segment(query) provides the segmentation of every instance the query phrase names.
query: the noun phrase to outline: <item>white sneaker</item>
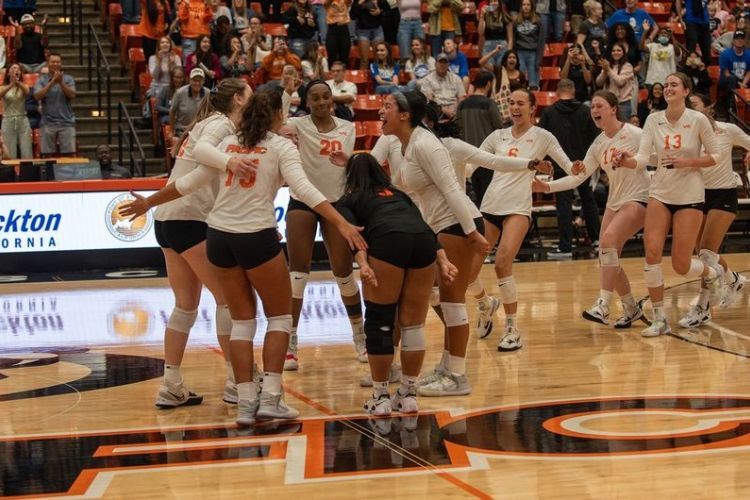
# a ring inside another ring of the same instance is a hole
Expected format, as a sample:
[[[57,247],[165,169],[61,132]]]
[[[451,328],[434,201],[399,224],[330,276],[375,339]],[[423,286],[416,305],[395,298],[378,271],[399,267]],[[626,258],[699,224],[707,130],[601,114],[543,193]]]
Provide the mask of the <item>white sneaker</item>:
[[[364,409],[367,413],[376,416],[389,416],[392,412],[392,403],[388,392],[381,394],[377,397],[374,395],[365,402]]]
[[[481,302],[478,306],[478,318],[475,330],[475,336],[481,339],[485,338],[491,334],[493,327],[493,317],[495,313],[499,308],[500,302],[496,297],[489,297],[491,304],[487,307],[482,307]]]
[[[666,319],[653,319],[651,325],[647,328],[641,331],[641,336],[644,337],[658,337],[658,336],[671,333],[671,329],[668,324]]]
[[[639,302],[634,309],[630,311],[628,307],[625,307],[624,315],[617,319],[614,325],[614,328],[619,329],[623,329],[630,328],[635,321],[640,320],[644,322],[648,325],[650,325],[650,321],[645,317],[643,310]]]
[[[724,271],[723,267],[719,264],[710,265],[715,271],[718,274],[712,279],[705,279],[705,282],[708,288],[709,292],[710,302],[714,304],[720,302],[722,294]]]
[[[265,392],[260,392],[260,402],[256,417],[260,420],[267,419],[294,419],[299,416],[299,412],[295,409],[287,406],[282,397],[282,394],[273,394]]]
[[[686,328],[695,328],[712,319],[709,307],[703,308],[697,304],[692,306],[688,313],[682,318],[678,322],[681,327]]]
[[[435,366],[432,372],[421,378],[417,383],[417,387],[428,385],[433,383],[440,379],[447,371],[445,367],[439,364]]]
[[[436,397],[441,396],[452,396],[467,395],[471,393],[471,388],[469,384],[467,376],[464,374],[459,376],[446,372],[437,380],[429,384],[421,386],[417,388],[417,393],[422,396]]]
[[[283,369],[285,371],[297,371],[299,366],[298,361],[298,340],[297,335],[290,335],[288,348],[285,359]]]
[[[238,411],[236,421],[237,425],[243,427],[255,425],[257,413],[259,408],[259,401],[257,398],[253,400],[238,400]]]
[[[222,400],[227,403],[232,404],[238,404],[239,398],[236,384],[229,380],[228,379],[225,383]]]
[[[416,397],[417,397],[416,388],[413,388],[404,394],[401,393],[401,388],[396,390],[391,398],[391,406],[398,411],[405,413],[416,413],[419,411]]]
[[[722,295],[719,304],[719,308],[726,308],[732,305],[737,300],[739,293],[744,287],[745,283],[747,282],[747,278],[740,274],[732,271],[733,283],[725,283],[722,290]]]
[[[523,347],[520,331],[514,326],[506,325],[504,333],[497,347],[498,351],[505,352],[514,351]]]
[[[586,320],[606,325],[610,324],[609,323],[609,308],[605,305],[603,300],[600,297],[597,301],[590,309],[586,310],[582,313],[582,317]]]
[[[396,364],[392,364],[390,368],[389,378],[389,382],[393,383],[400,382],[402,373],[400,365]],[[359,383],[360,387],[372,387],[372,376],[369,372],[360,378]]]
[[[176,385],[168,384],[163,384],[160,386],[155,405],[161,409],[170,409],[182,406],[190,406],[202,404],[203,397],[196,394],[190,391],[181,383]]]
[[[362,327],[358,332],[353,335],[353,339],[356,352],[357,360],[362,363],[366,363],[368,362],[366,346],[366,336]]]

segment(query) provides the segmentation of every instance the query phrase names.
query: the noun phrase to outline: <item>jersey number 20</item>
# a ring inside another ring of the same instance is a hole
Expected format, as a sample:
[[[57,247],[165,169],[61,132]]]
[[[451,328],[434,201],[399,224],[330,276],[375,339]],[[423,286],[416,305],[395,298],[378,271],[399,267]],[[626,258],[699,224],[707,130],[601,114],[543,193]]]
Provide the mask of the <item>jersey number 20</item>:
[[[341,142],[336,140],[332,140],[322,139],[320,142],[321,147],[320,151],[320,155],[328,156],[334,152],[343,151],[343,146]]]

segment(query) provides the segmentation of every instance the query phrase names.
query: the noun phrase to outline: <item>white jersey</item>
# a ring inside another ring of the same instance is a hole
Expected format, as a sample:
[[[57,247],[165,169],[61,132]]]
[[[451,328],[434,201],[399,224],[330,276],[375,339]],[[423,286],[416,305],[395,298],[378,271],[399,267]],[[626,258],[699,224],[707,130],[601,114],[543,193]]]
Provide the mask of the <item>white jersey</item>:
[[[656,171],[651,180],[650,196],[666,204],[684,205],[704,202],[704,184],[701,169],[668,169],[663,166],[672,158],[696,159],[703,155],[703,148],[718,162],[719,157],[716,142],[716,136],[707,117],[702,113],[686,108],[681,117],[674,125],[667,120],[665,110],[651,113],[646,120],[636,160],[639,168],[644,168],[649,161],[652,151],[656,153]]]
[[[562,168],[569,173],[572,164],[555,137],[549,131],[533,126],[518,138],[514,137],[510,128],[496,130],[485,139],[480,149],[498,155],[542,160],[548,155]],[[532,181],[536,172],[526,169],[512,172],[495,172],[482,201],[481,208],[482,212],[495,215],[519,214],[531,217],[532,203]]]
[[[613,169],[612,159],[615,152],[620,151],[626,151],[635,155],[639,147],[642,133],[642,129],[626,123],[611,139],[603,132],[597,137],[588,150],[583,162],[585,166],[585,172],[578,175],[565,177],[549,183],[550,192],[556,192],[569,190],[578,186],[588,179],[599,167],[605,171],[609,179],[609,192],[606,208],[616,211],[630,201],[648,202],[649,193],[650,177],[645,167],[633,169],[623,168]]]
[[[473,219],[482,216],[466,195],[460,184],[448,150],[434,134],[424,128],[416,127],[412,134],[404,154],[404,161],[397,171],[397,175],[392,177],[394,185],[415,196],[424,219],[435,233],[459,222],[466,235],[477,229]]]
[[[173,183],[199,167],[200,161],[195,152],[199,144],[215,151],[218,144],[227,136],[235,133],[235,126],[225,114],[215,113],[195,125],[181,146],[167,184]],[[199,189],[186,196],[157,207],[154,215],[155,219],[160,221],[175,220],[188,220],[205,221],[208,214],[213,206],[218,190],[218,180],[212,179]]]
[[[736,146],[750,151],[750,137],[746,134],[737,126],[733,124],[722,122],[715,122],[717,130],[715,131],[717,148],[719,155],[719,159],[716,165],[712,167],[701,169],[705,185],[705,189],[732,189],[736,188],[736,182],[732,162],[732,148]]]
[[[277,227],[274,201],[279,188],[286,182],[299,195],[298,199],[309,206],[314,207],[325,201],[325,196],[316,189],[308,180],[302,166],[299,153],[291,141],[269,132],[266,137],[254,147],[248,148],[241,145],[236,135],[229,135],[218,147],[229,156],[238,156],[251,159],[257,167],[256,179],[250,181],[236,178],[232,172],[202,166],[189,175],[178,180],[176,187],[181,194],[189,193],[214,178],[219,178],[219,191],[214,206],[206,220],[210,228],[232,233],[250,233]]]
[[[288,124],[296,128],[299,138],[299,150],[305,172],[308,178],[316,187],[331,202],[337,201],[344,195],[345,181],[345,169],[332,164],[329,159],[330,152],[342,151],[350,157],[353,153],[356,137],[354,123],[334,117],[335,127],[329,132],[319,132],[311,117],[306,116],[299,118],[290,118]],[[293,198],[301,201],[293,188],[290,193]]]
[[[394,135],[383,135],[379,137],[370,153],[382,166],[387,160],[392,180],[396,179],[403,164],[404,158],[401,149],[402,146],[400,140]]]

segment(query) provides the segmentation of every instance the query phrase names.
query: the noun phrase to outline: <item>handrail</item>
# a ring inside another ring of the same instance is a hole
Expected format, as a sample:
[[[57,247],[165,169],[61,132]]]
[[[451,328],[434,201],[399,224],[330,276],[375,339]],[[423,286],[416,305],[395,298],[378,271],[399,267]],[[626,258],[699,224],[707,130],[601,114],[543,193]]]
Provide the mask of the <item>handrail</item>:
[[[146,171],[146,157],[135,127],[125,105],[120,101],[118,105],[118,136],[119,164],[124,166],[123,159],[123,140],[127,138],[127,146],[131,175],[136,176],[135,167],[137,163],[140,166],[139,175],[144,178]],[[139,159],[134,158],[137,151]],[[126,119],[123,124],[123,117]]]
[[[78,35],[79,57],[79,64],[83,65],[83,25],[84,27],[83,18],[83,3],[79,0],[77,4]],[[75,42],[75,36],[72,41]]]
[[[88,67],[88,89],[92,90],[93,73],[96,72],[97,77],[96,81],[97,91],[97,108],[101,113],[102,107],[102,93],[106,92],[107,139],[109,144],[112,140],[112,113],[111,90],[111,68],[98,36],[92,24],[88,22],[87,27]],[[94,70],[93,64],[95,59],[96,66]],[[91,53],[95,51],[95,55]],[[96,50],[91,50],[95,47]]]
[[[745,133],[750,133],[750,124],[746,123],[742,117],[741,117],[734,111],[730,108],[728,111],[729,116],[733,119],[734,123],[741,127]],[[747,109],[750,109],[750,102],[746,99],[734,89],[732,89],[731,92],[736,100],[742,101],[744,105]]]

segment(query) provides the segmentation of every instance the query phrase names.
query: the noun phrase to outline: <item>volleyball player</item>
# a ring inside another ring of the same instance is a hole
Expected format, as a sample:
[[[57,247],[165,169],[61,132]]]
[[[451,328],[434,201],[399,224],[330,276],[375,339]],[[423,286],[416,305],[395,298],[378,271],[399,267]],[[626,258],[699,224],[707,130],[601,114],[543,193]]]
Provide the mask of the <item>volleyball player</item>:
[[[488,241],[493,245],[500,239],[495,259],[495,270],[506,319],[503,335],[497,347],[498,351],[513,351],[522,348],[521,333],[517,326],[516,317],[518,300],[516,285],[512,272],[512,264],[529,229],[532,205],[532,181],[536,175],[532,164],[528,170],[515,172],[496,172],[484,196],[480,209],[484,218]],[[536,101],[534,94],[526,89],[518,89],[510,95],[510,108],[513,124],[511,128],[496,130],[485,139],[480,149],[499,155],[530,158],[540,161],[546,156],[551,157],[560,167],[569,172],[572,164],[555,137],[549,132],[534,125]]]
[[[662,255],[667,235],[672,226],[671,256],[673,269],[680,275],[691,278],[705,278],[713,296],[719,296],[723,269],[718,262],[718,254],[703,248],[697,259],[692,256],[702,223],[705,191],[701,169],[715,167],[720,157],[713,128],[708,118],[701,113],[688,108],[688,97],[692,88],[690,78],[680,72],[671,74],[665,79],[664,92],[667,108],[649,115],[644,127],[638,152],[634,155],[626,150],[617,150],[613,162],[616,167],[644,168],[652,153],[656,152],[657,168],[651,182],[644,229],[644,242],[646,253],[645,278],[653,308],[652,324],[640,333],[645,337],[654,337],[671,332],[664,312],[663,293]]]
[[[242,179],[227,171],[223,172],[204,166],[147,198],[140,197],[123,210],[123,215],[139,215],[152,207],[193,191],[219,177],[219,193],[208,217],[207,252],[222,286],[232,317],[232,357],[239,398],[237,424],[244,426],[253,425],[257,419],[294,419],[299,413],[285,404],[282,398],[282,372],[292,324],[291,307],[291,284],[287,266],[278,237],[274,201],[278,189],[287,182],[302,202],[310,206],[342,234],[342,238],[353,248],[365,251],[366,245],[357,228],[347,222],[306,178],[297,149],[290,141],[274,134],[283,123],[282,97],[277,90],[265,90],[256,94],[245,107],[237,135],[230,135],[220,145],[222,157],[239,156],[250,160],[258,167],[255,178]],[[252,377],[253,355],[253,341],[256,331],[256,308],[253,289],[259,294],[268,321],[263,348],[263,379],[260,391]]]
[[[698,252],[705,250],[712,253],[703,252],[711,259],[718,255],[719,249],[728,230],[736,217],[738,206],[736,182],[732,164],[732,147],[740,147],[750,151],[750,137],[734,124],[719,122],[713,122],[719,158],[715,167],[702,170],[705,189],[704,219],[698,243]],[[695,328],[711,319],[709,304],[709,291],[706,283],[703,279],[697,302],[684,317],[679,320],[680,327]],[[718,257],[718,262],[724,270],[724,283],[721,299],[719,303],[720,307],[728,307],[735,299],[739,290],[744,287],[745,278],[739,274],[730,270],[723,257]],[[712,120],[712,103],[706,95],[692,94],[689,99],[694,110],[704,113]]]
[[[168,321],[165,333],[165,375],[157,396],[156,406],[162,408],[199,404],[203,397],[190,392],[182,383],[181,365],[189,333],[197,317],[202,285],[204,283],[214,297],[216,304],[215,320],[218,341],[225,357],[227,379],[224,389],[223,400],[229,403],[237,403],[237,395],[229,352],[231,327],[231,318],[219,283],[206,256],[206,217],[214,202],[216,191],[214,187],[207,185],[183,199],[158,208],[155,213],[155,235],[164,255],[169,283],[175,297],[175,306]],[[202,101],[196,117],[176,146],[177,154],[168,183],[173,183],[198,167],[195,150],[199,148],[210,152],[227,135],[233,133],[241,115],[241,109],[252,93],[247,83],[239,79],[226,79]],[[234,159],[222,166],[244,176],[252,166],[238,159]]]
[[[629,328],[635,320],[643,319],[643,311],[632,295],[629,280],[619,261],[624,244],[634,236],[644,225],[650,180],[645,167],[636,169],[613,168],[613,151],[627,151],[634,154],[638,151],[642,130],[627,123],[623,123],[618,116],[618,99],[612,92],[600,90],[593,95],[591,106],[591,116],[595,124],[602,131],[589,148],[583,161],[572,168],[572,175],[547,183],[534,180],[534,191],[555,192],[570,190],[589,180],[591,175],[600,167],[609,178],[609,192],[602,224],[599,253],[600,271],[600,292],[596,303],[582,314],[585,319],[607,325],[609,321],[610,302],[615,289],[622,300],[623,314],[614,324],[615,328]]]

